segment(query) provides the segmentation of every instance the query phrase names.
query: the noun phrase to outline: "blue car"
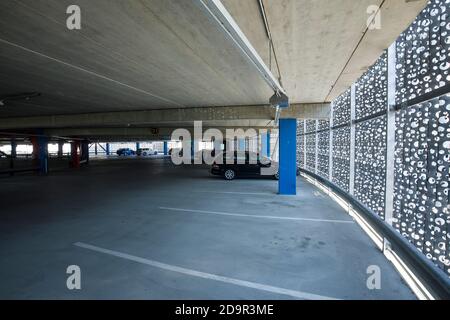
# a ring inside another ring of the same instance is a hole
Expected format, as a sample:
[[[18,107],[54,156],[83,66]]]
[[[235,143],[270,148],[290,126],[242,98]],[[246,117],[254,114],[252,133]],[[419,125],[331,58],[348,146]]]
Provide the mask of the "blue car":
[[[130,156],[135,155],[135,151],[129,148],[121,148],[116,151],[116,152],[118,156]]]

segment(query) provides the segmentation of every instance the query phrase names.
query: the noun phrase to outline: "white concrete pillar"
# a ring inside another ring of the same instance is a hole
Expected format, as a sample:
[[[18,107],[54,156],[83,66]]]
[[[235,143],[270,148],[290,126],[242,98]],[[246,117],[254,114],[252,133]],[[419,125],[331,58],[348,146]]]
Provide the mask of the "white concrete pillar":
[[[333,182],[332,181],[333,171],[333,129],[332,131],[333,125],[333,117],[334,107],[334,103],[331,104],[330,124],[329,143],[329,181]]]
[[[354,83],[351,87],[351,106],[350,129],[350,172],[349,193],[354,196],[355,169],[355,140],[356,136],[355,134],[356,124],[353,122],[356,118],[356,86]]]
[[[304,160],[304,166],[305,170],[307,167],[307,163],[306,160],[307,162],[306,149],[306,120],[303,120],[303,125],[304,131],[303,131],[304,133],[303,138],[304,142],[303,140],[304,150],[303,154]]]
[[[386,186],[385,190],[386,194],[385,203],[385,221],[392,226],[392,222],[394,203],[394,185],[395,163],[395,159],[394,155],[395,151],[395,139],[396,125],[395,118],[396,112],[394,108],[396,101],[396,41],[388,48],[388,84],[387,119],[387,139],[386,162]]]
[[[317,131],[318,131],[319,127],[319,121],[317,120],[315,120],[315,173],[317,174],[319,173],[318,166],[319,160],[318,162],[319,150],[318,152],[319,146],[319,135]]]

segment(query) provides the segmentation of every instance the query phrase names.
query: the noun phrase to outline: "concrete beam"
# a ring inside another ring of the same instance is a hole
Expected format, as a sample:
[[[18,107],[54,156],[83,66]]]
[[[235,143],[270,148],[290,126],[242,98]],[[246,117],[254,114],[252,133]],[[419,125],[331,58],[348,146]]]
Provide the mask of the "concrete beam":
[[[282,110],[280,118],[283,119],[293,118],[300,119],[330,119],[331,113],[331,103],[306,103],[304,104],[293,104],[288,108]]]
[[[269,106],[260,106],[203,107],[153,110],[120,112],[94,113],[67,115],[44,116],[30,117],[4,118],[0,119],[0,130],[45,128],[73,128],[94,127],[123,126],[151,126],[165,124],[177,124],[196,121],[224,121],[247,120],[273,120],[275,115],[275,109]],[[294,104],[289,108],[282,112],[281,118],[307,118],[328,119],[330,115],[330,104]]]
[[[137,141],[148,140],[153,141],[170,139],[172,132],[179,127],[165,127],[161,128],[86,128],[50,129],[44,130],[44,134],[50,137],[63,135],[68,137],[81,138],[88,138],[92,140],[103,141]],[[214,127],[219,130],[225,135],[226,129],[232,127]],[[190,132],[192,136],[194,135],[193,126],[185,128]],[[266,126],[251,127],[255,129],[267,129]],[[203,132],[210,128],[208,127],[203,127]]]

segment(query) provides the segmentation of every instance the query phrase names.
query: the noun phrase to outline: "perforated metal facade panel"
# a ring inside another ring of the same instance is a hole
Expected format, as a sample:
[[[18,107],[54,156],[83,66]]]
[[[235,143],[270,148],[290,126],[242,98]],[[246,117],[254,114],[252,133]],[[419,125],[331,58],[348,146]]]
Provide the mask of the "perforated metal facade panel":
[[[354,193],[355,197],[384,219],[385,206],[386,172],[386,116],[383,116],[356,124],[355,159],[355,184]]]
[[[356,83],[356,91],[355,95],[356,99],[356,119],[360,119],[387,110],[387,52],[385,52],[377,61]]]
[[[332,182],[334,183],[349,193],[350,173],[350,127],[348,126],[337,129],[333,131],[333,144],[332,159],[333,163]]]
[[[317,172],[321,177],[329,178],[329,172],[330,150],[330,122],[326,120],[320,120],[318,126],[319,131],[317,134],[318,143],[317,164]]]
[[[450,239],[449,235],[450,227],[449,176],[450,156],[450,94],[442,97],[399,111],[396,119],[397,127],[395,160],[394,227],[428,257],[450,275]]]
[[[336,126],[349,123],[350,121],[351,94],[351,90],[349,88],[347,91],[342,94],[334,101],[333,116],[333,126]]]
[[[421,13],[407,30],[398,38],[397,43],[397,103],[404,102],[412,99],[450,83],[450,0],[431,0],[426,9]]]

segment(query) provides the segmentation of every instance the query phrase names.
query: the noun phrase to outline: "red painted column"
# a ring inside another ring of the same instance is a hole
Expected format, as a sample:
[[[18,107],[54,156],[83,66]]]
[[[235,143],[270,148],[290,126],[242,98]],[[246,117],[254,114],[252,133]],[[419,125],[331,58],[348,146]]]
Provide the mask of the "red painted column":
[[[80,168],[80,141],[74,141],[72,142],[71,143],[71,160],[70,164],[72,168]]]

